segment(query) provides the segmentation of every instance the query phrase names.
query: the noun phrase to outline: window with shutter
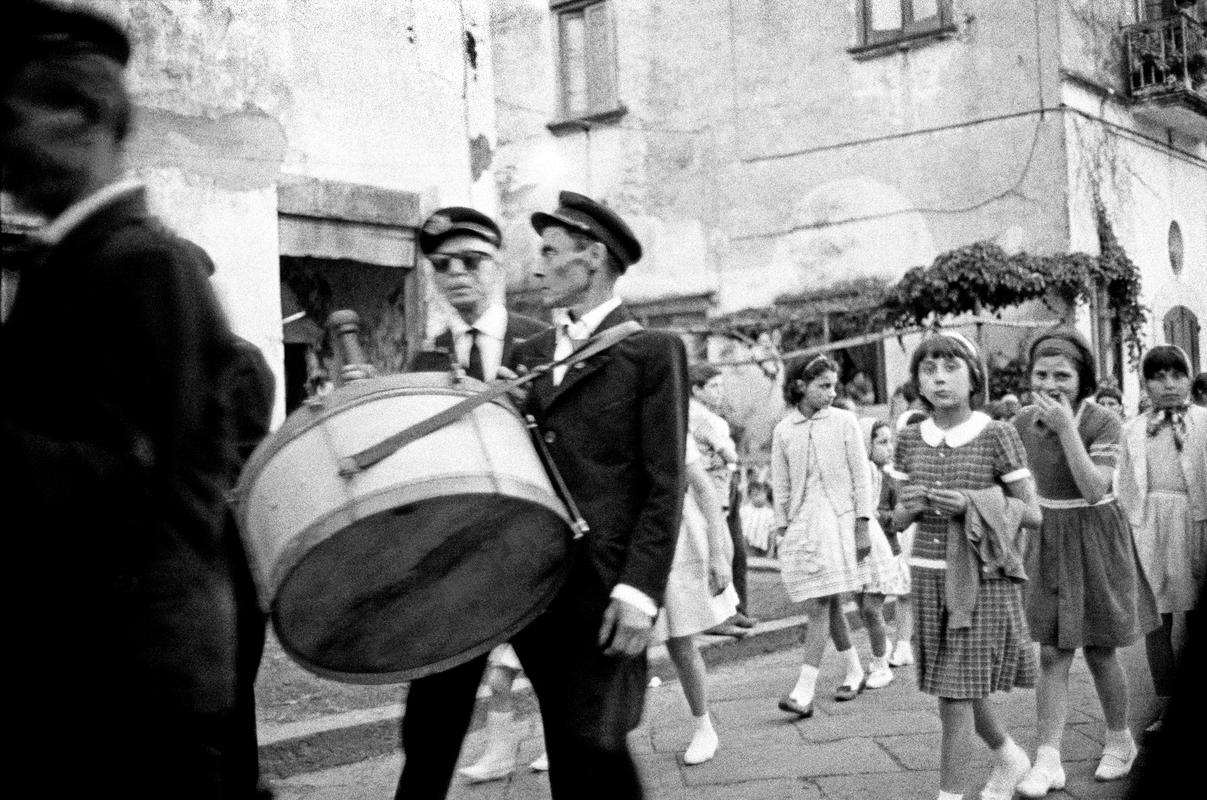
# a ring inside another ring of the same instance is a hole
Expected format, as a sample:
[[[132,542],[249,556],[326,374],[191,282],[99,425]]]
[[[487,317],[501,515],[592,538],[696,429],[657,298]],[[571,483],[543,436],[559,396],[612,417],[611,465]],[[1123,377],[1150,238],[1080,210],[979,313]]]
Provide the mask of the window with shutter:
[[[556,20],[558,49],[560,113],[563,120],[593,119],[621,111],[617,89],[617,69],[614,25],[608,0],[555,0],[550,4]]]

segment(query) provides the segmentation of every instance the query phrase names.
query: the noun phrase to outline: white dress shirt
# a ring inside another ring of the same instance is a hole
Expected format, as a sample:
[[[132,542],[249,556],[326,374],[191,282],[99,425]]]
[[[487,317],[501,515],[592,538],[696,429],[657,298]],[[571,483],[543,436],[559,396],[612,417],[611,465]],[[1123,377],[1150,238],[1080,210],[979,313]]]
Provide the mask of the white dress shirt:
[[[621,300],[615,297],[584,313],[577,322],[571,320],[567,308],[553,308],[553,320],[555,324],[556,340],[554,359],[559,360],[570,355],[577,346],[594,334],[598,327],[606,317],[621,305]],[[560,384],[564,378],[567,367],[561,366],[553,369],[553,382],[555,386]]]
[[[458,362],[467,370],[470,363],[470,355],[473,342],[472,328],[478,331],[477,341],[482,363],[484,380],[491,380],[495,378],[502,363],[504,344],[508,320],[508,313],[503,305],[492,305],[471,326],[458,316],[449,325]]]

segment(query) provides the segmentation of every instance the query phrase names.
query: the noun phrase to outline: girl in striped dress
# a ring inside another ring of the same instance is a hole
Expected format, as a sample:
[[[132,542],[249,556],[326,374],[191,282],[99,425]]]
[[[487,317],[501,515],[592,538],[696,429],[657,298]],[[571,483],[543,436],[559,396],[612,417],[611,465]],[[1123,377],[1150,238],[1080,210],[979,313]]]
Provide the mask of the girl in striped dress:
[[[1106,724],[1105,747],[1094,778],[1113,781],[1128,774],[1138,751],[1128,727],[1128,685],[1115,649],[1131,644],[1157,624],[1155,603],[1140,571],[1128,521],[1111,491],[1122,425],[1116,413],[1089,401],[1097,386],[1095,363],[1089,344],[1072,329],[1053,329],[1036,341],[1030,349],[1030,382],[1034,402],[1014,420],[1034,474],[1043,511],[1043,524],[1027,550],[1027,617],[1032,638],[1040,644],[1041,671],[1037,693],[1038,743],[1035,765],[1017,788],[1022,797],[1039,798],[1066,785],[1059,752],[1069,704],[1069,670],[1077,648],[1081,648],[1094,680]]]
[[[911,356],[910,370],[932,417],[900,432],[890,475],[900,482],[893,523],[900,529],[918,523],[910,559],[919,688],[938,697],[942,731],[939,800],[961,800],[971,784],[972,737],[974,732],[994,751],[995,765],[981,796],[982,800],[1009,800],[1031,763],[997,718],[989,697],[991,692],[1035,685],[1035,663],[1018,583],[1023,577],[1021,560],[1013,541],[1019,525],[1035,528],[1041,520],[1021,442],[1014,427],[975,410],[985,402],[986,372],[975,346],[957,333],[937,333],[924,340]]]
[[[867,457],[859,425],[854,413],[830,407],[836,394],[839,367],[825,356],[791,363],[785,373],[784,397],[795,408],[775,428],[772,439],[772,471],[773,505],[782,579],[791,600],[805,603],[809,622],[806,634],[804,660],[796,685],[779,703],[779,708],[802,718],[811,716],[818,668],[830,637],[846,662],[846,674],[835,694],[835,700],[853,700],[863,688],[865,675],[859,656],[852,644],[841,601],[843,593],[859,593],[884,583],[892,566],[891,551],[881,532],[879,546],[874,549],[868,522],[874,512]],[[884,621],[878,604],[865,606],[874,661],[891,674],[886,663]],[[828,617],[829,631],[820,622]],[[881,557],[869,557],[875,549]]]

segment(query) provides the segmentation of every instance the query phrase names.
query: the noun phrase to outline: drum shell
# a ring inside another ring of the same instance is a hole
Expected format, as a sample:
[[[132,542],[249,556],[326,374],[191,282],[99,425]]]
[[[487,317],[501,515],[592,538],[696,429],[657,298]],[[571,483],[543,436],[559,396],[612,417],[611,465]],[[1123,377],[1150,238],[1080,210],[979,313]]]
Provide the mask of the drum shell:
[[[353,383],[301,408],[252,455],[240,481],[237,514],[261,600],[286,651],[304,667],[326,677],[353,683],[383,683],[409,680],[468,660],[517,632],[552,600],[564,577],[570,533],[567,512],[549,482],[523,421],[507,401],[487,403],[439,430],[410,443],[368,469],[346,478],[339,474],[339,461],[484,389],[483,384],[467,379],[457,384],[449,373],[413,373]]]

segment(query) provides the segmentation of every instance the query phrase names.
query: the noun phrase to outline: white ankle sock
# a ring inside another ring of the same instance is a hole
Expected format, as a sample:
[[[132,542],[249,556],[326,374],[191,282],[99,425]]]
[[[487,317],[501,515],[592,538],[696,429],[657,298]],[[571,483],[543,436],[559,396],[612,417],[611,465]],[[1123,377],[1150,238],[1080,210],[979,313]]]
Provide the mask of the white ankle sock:
[[[1130,754],[1135,747],[1134,740],[1130,730],[1126,727],[1118,732],[1106,728],[1104,739],[1104,752],[1112,752],[1123,755]]]
[[[710,713],[706,711],[702,716],[694,717],[695,723],[695,729],[698,731],[712,731],[713,727]]]
[[[961,793],[951,793],[940,790],[938,796],[937,800],[963,800],[964,795]]]
[[[858,688],[864,677],[864,671],[858,654],[854,646],[844,650],[838,652],[846,661],[846,673],[844,679],[844,685],[854,688]]]
[[[1059,749],[1046,745],[1042,745],[1037,748],[1035,763],[1036,766],[1041,766],[1050,772],[1055,772],[1061,768],[1061,758]]]
[[[873,656],[869,662],[869,669],[872,671],[888,668],[888,654],[880,656]]]
[[[818,668],[805,663],[801,668],[796,685],[790,694],[790,698],[801,705],[807,705],[813,701],[818,673]]]

